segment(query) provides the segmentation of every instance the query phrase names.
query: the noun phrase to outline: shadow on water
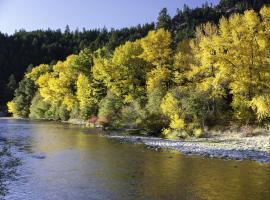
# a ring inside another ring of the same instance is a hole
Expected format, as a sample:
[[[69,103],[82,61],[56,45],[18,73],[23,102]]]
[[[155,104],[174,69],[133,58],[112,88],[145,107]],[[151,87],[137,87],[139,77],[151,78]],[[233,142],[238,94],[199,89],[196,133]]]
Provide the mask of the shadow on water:
[[[71,200],[76,199],[105,200],[171,200],[200,199],[215,200],[224,199],[234,200],[249,199],[264,200],[270,198],[270,174],[269,165],[246,161],[227,161],[190,156],[184,156],[179,153],[167,151],[155,151],[147,149],[142,145],[122,144],[118,141],[98,136],[98,130],[79,129],[73,126],[53,123],[22,121],[11,120],[7,121],[0,120],[0,137],[4,138],[12,144],[14,155],[22,159],[22,164],[16,167],[18,171],[17,180],[11,181],[7,188],[10,192],[5,196],[5,200],[33,200],[37,199],[52,200]]]

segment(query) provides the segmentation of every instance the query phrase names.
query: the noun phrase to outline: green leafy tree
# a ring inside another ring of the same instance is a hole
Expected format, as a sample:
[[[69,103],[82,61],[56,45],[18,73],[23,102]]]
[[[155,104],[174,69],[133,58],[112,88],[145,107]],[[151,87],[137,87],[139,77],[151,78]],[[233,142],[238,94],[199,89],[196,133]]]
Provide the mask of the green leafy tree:
[[[50,117],[46,115],[51,106],[50,104],[44,101],[44,100],[38,92],[37,92],[35,96],[33,97],[30,108],[30,112],[29,117],[32,119],[50,119]]]
[[[19,117],[24,117],[24,118],[29,116],[31,103],[32,99],[34,96],[36,91],[36,87],[33,81],[27,78],[25,78],[19,83],[19,87],[18,87],[15,92],[14,99],[10,102],[8,104],[9,112],[13,113],[14,116]]]
[[[98,114],[99,120],[98,120],[100,124],[104,125],[108,125],[116,127],[119,127],[120,125],[119,123],[121,118],[120,113],[122,106],[123,106],[122,99],[121,99],[116,95],[112,93],[114,92],[108,92],[106,97],[104,99],[103,98],[99,104],[99,110]]]

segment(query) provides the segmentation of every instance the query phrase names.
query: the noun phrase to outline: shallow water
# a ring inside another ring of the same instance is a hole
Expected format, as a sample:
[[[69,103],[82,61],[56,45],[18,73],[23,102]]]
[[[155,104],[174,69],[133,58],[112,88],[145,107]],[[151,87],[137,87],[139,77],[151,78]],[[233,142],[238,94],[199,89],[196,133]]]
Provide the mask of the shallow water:
[[[72,200],[76,199],[89,200],[161,200],[182,200],[189,199],[229,200],[240,199],[263,200],[270,199],[270,172],[269,165],[246,161],[226,161],[222,160],[188,156],[184,156],[177,152],[147,150],[143,145],[121,144],[118,141],[99,136],[97,130],[81,129],[75,126],[46,122],[37,122],[17,120],[0,119],[0,137],[8,140],[10,150],[13,155],[21,159],[21,165],[16,167],[17,171],[16,180],[7,180],[8,193],[3,198],[7,200]]]

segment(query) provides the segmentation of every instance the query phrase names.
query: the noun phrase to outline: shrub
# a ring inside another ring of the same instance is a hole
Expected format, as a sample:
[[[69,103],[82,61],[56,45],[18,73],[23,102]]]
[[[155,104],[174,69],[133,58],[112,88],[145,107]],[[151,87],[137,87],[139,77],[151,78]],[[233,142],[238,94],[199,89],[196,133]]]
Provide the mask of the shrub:
[[[30,110],[30,112],[29,117],[33,119],[41,119],[46,118],[45,115],[46,111],[50,108],[50,105],[46,102],[44,100],[40,95],[38,92],[33,99],[31,103]]]
[[[202,136],[203,134],[203,130],[200,128],[195,128],[193,131],[193,135],[198,138]]]
[[[98,119],[98,117],[96,116],[91,116],[89,120],[88,118],[88,123],[95,125],[97,123]]]
[[[99,117],[97,121],[97,124],[101,125],[105,127],[109,126],[109,122],[107,118],[105,117]]]
[[[30,108],[31,102],[34,96],[36,91],[36,87],[33,81],[27,78],[24,78],[19,84],[19,86],[15,91],[14,99],[10,102],[8,104],[9,112],[11,112],[14,116],[19,117],[28,117],[30,112]]]
[[[169,134],[173,134],[174,137],[178,135],[181,137],[186,137],[186,134],[193,135],[197,137],[201,135],[206,124],[207,119],[214,114],[211,110],[211,107],[214,106],[212,102],[213,102],[207,94],[203,92],[194,91],[189,89],[179,87],[167,93],[162,102],[161,107],[162,112],[168,119],[170,121],[169,126],[169,131],[165,131],[167,138]]]
[[[129,128],[143,128],[146,118],[146,113],[145,109],[141,106],[140,100],[133,100],[132,102],[127,105],[123,106],[121,110],[121,123]]]
[[[107,125],[115,126],[119,126],[120,114],[121,109],[123,105],[122,100],[117,96],[110,92],[108,92],[107,96],[103,99],[101,101],[99,105],[99,107],[98,118],[103,119],[107,119],[105,120],[108,124]]]
[[[167,138],[168,139],[180,139],[178,138],[187,139],[185,138],[189,137],[190,134],[186,131],[185,130],[179,131],[174,129],[168,128],[167,129],[163,129],[162,133],[163,137]]]

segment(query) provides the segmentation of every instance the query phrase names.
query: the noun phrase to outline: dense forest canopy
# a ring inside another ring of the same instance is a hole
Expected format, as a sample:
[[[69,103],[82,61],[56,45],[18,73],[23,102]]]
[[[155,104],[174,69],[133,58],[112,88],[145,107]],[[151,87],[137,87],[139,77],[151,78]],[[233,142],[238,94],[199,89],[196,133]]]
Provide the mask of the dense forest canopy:
[[[14,77],[17,81],[21,80],[28,67],[34,66],[43,63],[53,63],[58,60],[62,60],[70,54],[77,53],[86,47],[92,51],[98,50],[97,49],[106,45],[109,49],[113,49],[120,44],[129,40],[133,41],[134,40],[146,36],[147,33],[154,28],[154,24],[146,24],[146,25],[128,28],[124,28],[120,30],[113,30],[109,31],[105,28],[101,30],[84,30],[81,32],[78,31],[70,32],[68,25],[63,33],[59,30],[48,30],[44,31],[40,30],[31,32],[28,32],[21,30],[11,35],[0,34],[0,71],[1,69],[0,78],[0,92],[0,102],[3,104],[10,99],[10,93],[6,87],[9,83],[10,76]]]
[[[173,41],[172,46],[176,49],[178,42],[195,36],[195,27],[200,24],[208,22],[218,23],[221,16],[228,16],[235,12],[239,13],[243,13],[243,11],[251,8],[257,11],[264,5],[269,4],[269,0],[222,0],[217,6],[213,6],[206,3],[200,7],[192,9],[185,5],[183,9],[178,9],[176,15],[172,17],[168,15],[166,8],[162,9],[159,15],[156,25],[152,23],[129,28],[125,28],[118,30],[97,29],[97,30],[70,31],[68,25],[63,33],[61,30],[40,30],[29,32],[20,30],[11,35],[0,33],[0,105],[4,106],[8,100],[12,98],[14,92],[14,88],[17,87],[17,83],[22,79],[24,74],[29,67],[44,63],[54,63],[58,60],[62,60],[69,55],[76,53],[86,48],[90,49],[93,52],[100,48],[105,46],[112,51],[118,46],[128,41],[133,41],[146,36],[149,31],[158,28],[164,28],[171,32]]]
[[[114,43],[110,40],[102,46],[93,48],[89,47],[72,54],[61,60],[37,65],[28,69],[15,92],[13,100],[8,102],[8,111],[17,117],[29,117],[35,119],[61,120],[76,119],[88,120],[92,124],[120,128],[136,129],[170,138],[201,136],[207,129],[217,125],[225,126],[233,122],[241,126],[249,124],[253,125],[268,126],[270,121],[270,18],[270,7],[264,6],[258,10],[249,9],[239,13],[234,11],[228,16],[221,17],[217,23],[213,20],[200,24],[193,30],[179,35],[178,31],[173,31],[172,20],[165,8],[161,11],[155,28],[150,25],[142,26],[140,30],[151,29],[143,35]],[[15,89],[16,82],[14,76],[9,76],[8,88]],[[204,9],[219,9],[219,5],[214,8],[204,5]],[[69,30],[64,33],[73,36]],[[247,8],[245,3],[243,9]]]
[[[268,126],[270,121],[270,9],[269,5],[263,1],[222,1],[219,5],[213,7],[206,4],[200,8],[190,9],[186,6],[172,18],[168,14],[166,8],[161,10],[156,24],[148,24],[127,29],[106,31],[106,29],[93,31],[72,32],[67,28],[65,32],[55,31],[18,32],[11,36],[4,36],[18,42],[30,35],[32,39],[27,50],[19,47],[19,55],[29,55],[26,60],[33,65],[24,70],[8,74],[4,87],[4,102],[8,100],[8,111],[17,117],[28,117],[36,119],[64,120],[73,119],[87,120],[92,124],[120,128],[138,129],[151,134],[157,134],[169,138],[196,136],[201,136],[207,129],[217,125],[227,125],[233,122],[241,126],[246,124]],[[44,44],[35,39],[38,34],[43,35],[43,41],[48,33],[59,34],[59,38],[54,43],[60,46],[67,55],[62,54],[53,47],[46,46],[44,55],[41,50]],[[93,40],[81,40],[88,34],[93,36]],[[41,45],[41,49],[34,49],[34,42]],[[17,84],[17,79],[21,76],[22,80]],[[12,93],[15,89],[14,97],[11,102]],[[21,61],[25,63],[24,57],[20,57]],[[14,40],[19,35],[21,40]],[[38,56],[31,60],[33,55]]]

